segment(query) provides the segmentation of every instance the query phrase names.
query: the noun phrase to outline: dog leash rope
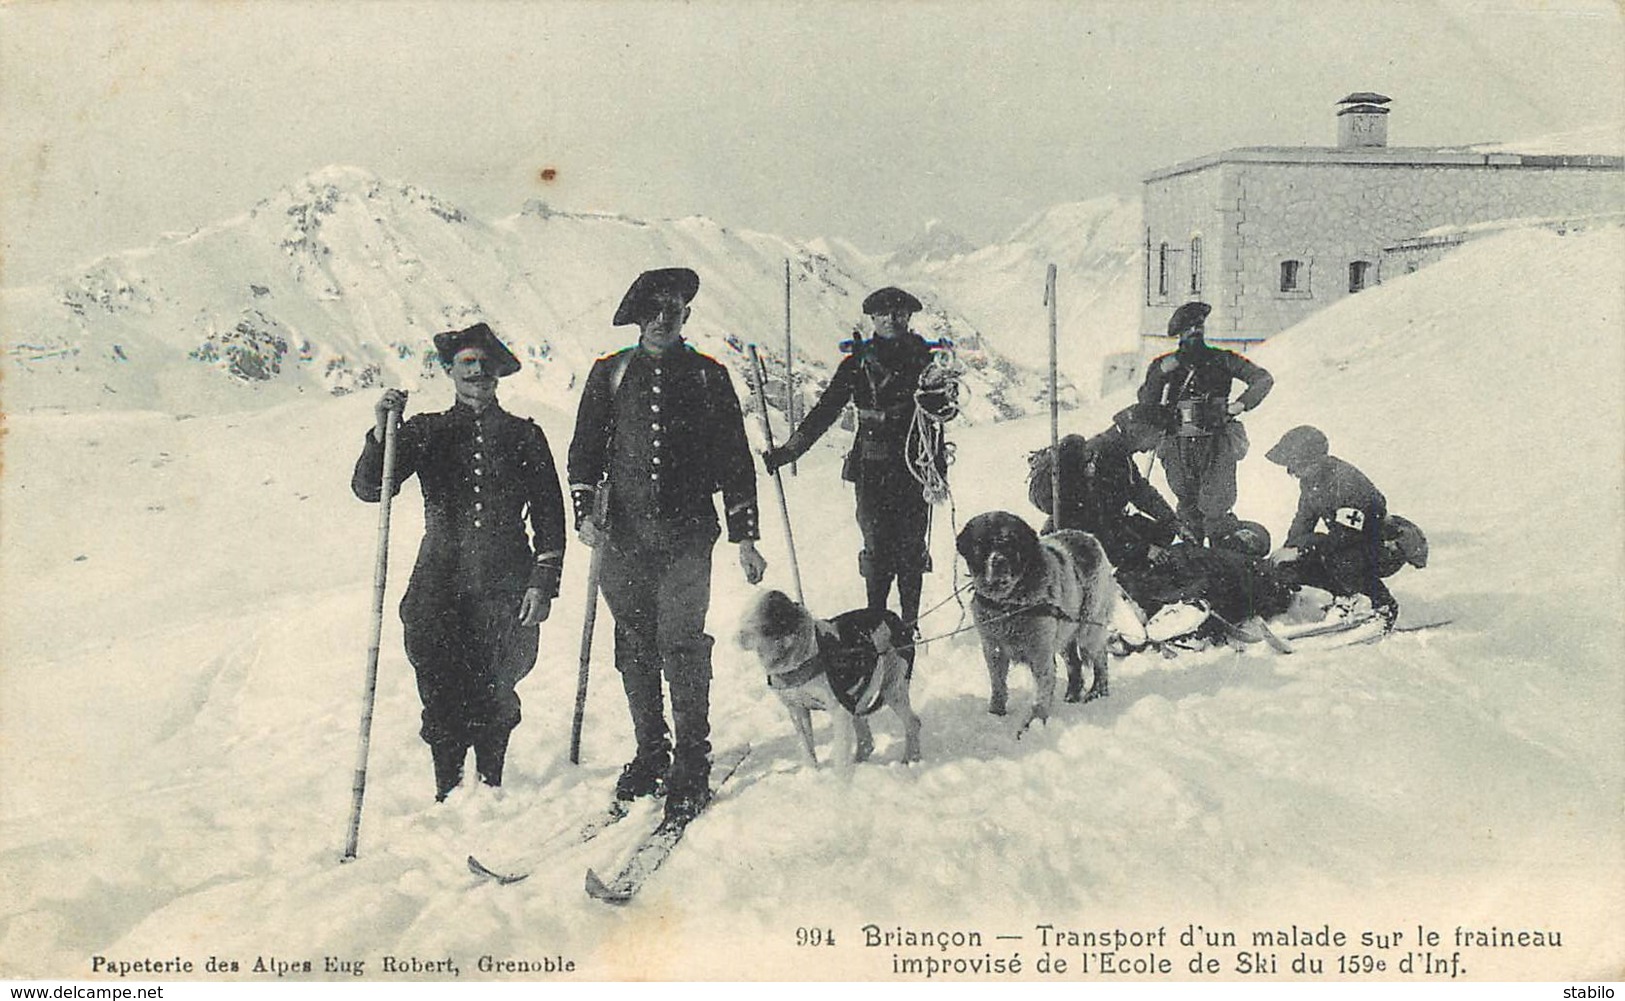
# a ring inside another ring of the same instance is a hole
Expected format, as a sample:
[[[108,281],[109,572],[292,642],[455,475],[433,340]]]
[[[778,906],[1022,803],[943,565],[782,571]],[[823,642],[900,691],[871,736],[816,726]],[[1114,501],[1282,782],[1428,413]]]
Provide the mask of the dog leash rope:
[[[911,643],[892,647],[899,650],[914,648],[979,628],[979,624],[968,625],[934,637],[918,639]],[[990,624],[1051,606],[1047,603],[1035,603],[1030,605],[1018,608],[983,621],[981,624]],[[1109,623],[1095,620],[1079,620],[1083,625],[1109,626]],[[1057,614],[1057,618],[1068,618]]]

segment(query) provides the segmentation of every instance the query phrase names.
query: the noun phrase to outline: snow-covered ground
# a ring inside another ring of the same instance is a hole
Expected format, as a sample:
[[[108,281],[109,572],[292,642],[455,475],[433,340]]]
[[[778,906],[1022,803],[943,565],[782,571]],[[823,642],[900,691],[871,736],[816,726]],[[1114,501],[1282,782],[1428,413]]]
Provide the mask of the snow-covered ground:
[[[1061,709],[1047,726],[1016,742],[1014,720],[985,714],[987,679],[969,636],[933,643],[917,665],[913,699],[924,720],[924,762],[899,766],[900,734],[888,714],[877,718],[878,756],[849,782],[799,762],[789,721],[730,633],[749,594],[728,547],[719,547],[710,625],[718,638],[712,714],[718,747],[749,740],[755,749],[726,792],[635,902],[616,910],[582,894],[584,869],[612,867],[641,825],[630,821],[583,848],[548,841],[606,799],[631,739],[601,614],[581,765],[566,762],[587,556],[573,547],[512,749],[504,790],[469,789],[435,807],[427,751],[416,736],[418,703],[394,611],[422,525],[414,487],[395,506],[389,597],[359,859],[341,866],[365,658],[377,510],[351,498],[347,479],[373,404],[370,392],[214,417],[117,411],[9,413],[0,511],[5,601],[0,626],[0,977],[92,977],[94,956],[115,960],[232,958],[249,978],[255,961],[311,961],[320,980],[327,957],[364,962],[364,976],[386,979],[385,957],[452,958],[469,979],[482,958],[569,961],[580,978],[921,978],[899,962],[1021,957],[1025,979],[1045,952],[1071,964],[1061,979],[1100,977],[1100,951],[1056,934],[1166,929],[1163,943],[1117,947],[1115,962],[1168,960],[1181,979],[1198,951],[1229,979],[1273,955],[1279,979],[1302,952],[1335,976],[1340,955],[1385,962],[1376,979],[1448,979],[1421,969],[1435,961],[1474,979],[1617,978],[1625,965],[1625,635],[1622,626],[1625,234],[1614,228],[1566,236],[1521,230],[1474,242],[1441,263],[1339,303],[1255,353],[1278,387],[1248,421],[1254,451],[1242,465],[1240,513],[1284,531],[1296,487],[1261,455],[1285,428],[1312,421],[1431,536],[1432,565],[1391,579],[1407,622],[1453,619],[1451,626],[1353,649],[1273,655],[1261,649],[1115,661],[1110,699]],[[939,509],[925,607],[946,599],[957,580],[953,525],[992,507],[1035,515],[1025,502],[1025,453],[1048,439],[1039,419],[960,430],[952,509]],[[788,484],[808,602],[826,616],[861,603],[856,534],[834,452],[817,453]],[[789,589],[788,565],[770,480],[761,479],[770,585]],[[562,459],[573,409],[516,393],[503,402],[539,419]],[[868,936],[930,929],[980,934],[976,946],[866,945]],[[1252,932],[1309,933],[1346,933],[1346,947],[1255,947]],[[467,854],[535,873],[510,888],[481,883],[463,867]],[[1459,930],[1560,935],[1561,946],[1489,947]],[[1066,431],[1098,431],[1119,397],[1070,414]],[[922,624],[932,637],[962,624],[951,600]],[[797,945],[807,929],[833,931],[835,946]]]

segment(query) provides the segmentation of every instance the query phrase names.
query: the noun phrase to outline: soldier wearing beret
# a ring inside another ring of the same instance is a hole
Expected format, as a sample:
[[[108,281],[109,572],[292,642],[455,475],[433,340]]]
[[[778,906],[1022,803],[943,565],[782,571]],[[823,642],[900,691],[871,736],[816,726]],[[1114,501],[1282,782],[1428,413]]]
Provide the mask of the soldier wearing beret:
[[[1384,565],[1383,533],[1388,514],[1386,497],[1358,468],[1329,452],[1328,438],[1318,428],[1304,424],[1288,431],[1266,454],[1267,460],[1285,468],[1300,483],[1300,499],[1284,544],[1274,560],[1288,569],[1299,583],[1320,587],[1345,600],[1362,594],[1390,628],[1398,616],[1398,602],[1380,578],[1398,568]]]
[[[425,505],[425,533],[400,610],[407,656],[416,673],[422,708],[420,735],[431,749],[438,801],[460,784],[468,750],[473,747],[479,780],[500,787],[510,734],[522,717],[515,687],[534,667],[539,645],[539,624],[547,618],[559,584],[565,540],[563,504],[556,468],[546,437],[537,423],[505,412],[496,401],[497,380],[518,370],[520,362],[484,323],[435,336],[436,352],[452,379],[455,401],[448,411],[415,415],[401,426],[396,437],[395,489],[416,474]],[[380,501],[384,431],[391,411],[403,411],[407,393],[394,389],[384,391],[352,476],[352,491],[365,502]]]
[[[1167,407],[1174,416],[1173,429],[1156,450],[1178,505],[1178,515],[1187,536],[1197,542],[1226,535],[1235,526],[1236,468],[1248,449],[1247,432],[1236,417],[1260,404],[1274,384],[1269,372],[1235,352],[1210,347],[1204,340],[1204,322],[1211,308],[1206,302],[1184,302],[1171,317],[1167,333],[1179,338],[1179,349],[1153,359],[1137,394],[1140,403]],[[1236,380],[1247,387],[1234,401],[1229,397]]]
[[[722,492],[729,541],[738,544],[740,565],[749,583],[760,582],[766,566],[754,543],[759,536],[754,463],[747,443],[740,407],[725,366],[685,343],[681,334],[700,280],[687,268],[666,268],[640,274],[625,294],[613,318],[614,325],[639,325],[638,344],[598,360],[590,370],[581,397],[567,465],[577,529],[586,545],[602,547],[601,587],[615,621],[615,660],[628,702],[637,749],[617,782],[616,797],[627,800],[665,790],[667,819],[686,820],[702,809],[709,797],[709,699],[713,639],[705,632],[714,546],[721,532],[713,495]],[[662,678],[670,694],[672,727],[667,729]],[[600,525],[594,508],[607,513]]]
[[[892,582],[896,582],[902,620],[912,628],[918,616],[924,574],[930,567],[927,539],[931,511],[920,481],[911,470],[907,448],[917,406],[933,406],[929,393],[917,398],[922,375],[933,360],[932,348],[909,328],[910,318],[923,307],[916,297],[896,287],[885,287],[867,296],[861,308],[873,327],[873,339],[854,338],[853,352],[842,360],[819,400],[783,445],[763,454],[769,472],[800,457],[833,425],[848,402],[855,405],[858,419],[856,439],[843,469],[843,477],[855,485],[857,518],[864,543],[858,564],[866,582],[869,609],[886,609]],[[939,443],[933,454],[924,458],[944,474],[947,462]]]

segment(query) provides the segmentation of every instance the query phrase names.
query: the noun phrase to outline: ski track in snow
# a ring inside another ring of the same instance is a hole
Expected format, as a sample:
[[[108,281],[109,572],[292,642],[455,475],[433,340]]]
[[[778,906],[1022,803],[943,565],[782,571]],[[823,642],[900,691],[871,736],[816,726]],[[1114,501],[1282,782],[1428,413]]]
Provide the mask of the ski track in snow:
[[[360,858],[340,866],[356,743],[377,511],[350,496],[347,480],[373,402],[370,394],[191,419],[156,413],[9,414],[0,532],[7,539],[0,685],[6,776],[0,832],[0,961],[7,976],[85,970],[88,955],[443,956],[566,955],[597,976],[700,977],[731,960],[682,948],[700,935],[748,944],[751,976],[793,976],[805,961],[786,942],[795,927],[953,923],[1020,932],[1039,922],[1372,925],[1396,921],[1562,928],[1579,946],[1541,969],[1551,978],[1597,976],[1622,968],[1622,781],[1621,422],[1594,419],[1597,400],[1618,402],[1621,230],[1581,234],[1507,233],[1328,309],[1255,354],[1277,377],[1277,390],[1247,421],[1254,449],[1242,466],[1240,512],[1284,533],[1296,487],[1261,455],[1286,427],[1312,421],[1431,535],[1432,565],[1392,579],[1406,623],[1453,617],[1453,625],[1364,647],[1275,655],[1259,648],[1114,660],[1111,697],[1083,706],[1059,704],[1051,722],[1012,738],[1032,691],[1025,669],[1013,669],[1009,717],[986,714],[987,682],[973,634],[938,640],[921,653],[913,697],[924,723],[922,763],[900,766],[901,734],[889,712],[875,717],[876,757],[849,781],[803,764],[786,714],[731,637],[747,597],[732,547],[718,546],[712,612],[714,746],[753,743],[750,759],[632,906],[608,909],[581,892],[585,868],[611,871],[655,817],[646,806],[587,846],[570,844],[573,826],[604,803],[631,742],[611,657],[611,618],[600,610],[581,766],[567,764],[586,555],[574,545],[512,747],[506,789],[466,788],[437,808],[395,611],[422,527],[412,486],[397,501]],[[1047,442],[1045,419],[958,430],[953,510],[938,509],[926,609],[960,585],[952,535],[973,513],[1003,507],[1038,521],[1025,502],[1025,452]],[[826,617],[862,602],[856,530],[834,450],[816,451],[786,480],[809,605]],[[760,479],[769,586],[790,587],[771,479]],[[563,461],[573,406],[526,405]],[[494,868],[533,868],[525,883],[501,888],[466,871],[470,852]],[[1519,976],[1530,959],[1476,953],[1474,974]],[[1063,431],[1099,429],[1122,398],[1069,415]],[[931,637],[963,624],[952,600],[921,624]]]

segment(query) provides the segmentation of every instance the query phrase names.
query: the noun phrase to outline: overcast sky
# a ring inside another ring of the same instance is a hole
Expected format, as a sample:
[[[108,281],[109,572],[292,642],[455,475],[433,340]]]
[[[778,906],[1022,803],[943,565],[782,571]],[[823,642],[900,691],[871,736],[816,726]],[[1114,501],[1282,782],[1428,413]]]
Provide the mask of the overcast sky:
[[[230,217],[321,166],[342,162],[413,183],[489,219],[511,214],[533,196],[564,209],[609,210],[647,218],[704,214],[726,224],[798,237],[840,236],[870,250],[889,249],[937,218],[977,242],[999,238],[1041,208],[1111,192],[1134,193],[1148,170],[1231,146],[1335,144],[1335,102],[1355,90],[1392,96],[1391,145],[1442,145],[1528,138],[1625,119],[1625,31],[1613,0],[1436,0],[1165,2],[628,2],[115,2],[28,0],[0,7],[0,235],[6,253],[0,284],[20,285],[108,253]]]

